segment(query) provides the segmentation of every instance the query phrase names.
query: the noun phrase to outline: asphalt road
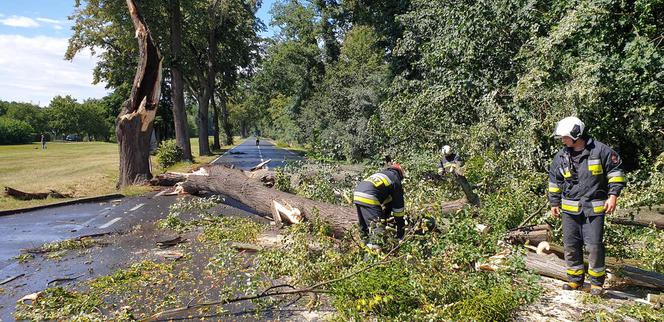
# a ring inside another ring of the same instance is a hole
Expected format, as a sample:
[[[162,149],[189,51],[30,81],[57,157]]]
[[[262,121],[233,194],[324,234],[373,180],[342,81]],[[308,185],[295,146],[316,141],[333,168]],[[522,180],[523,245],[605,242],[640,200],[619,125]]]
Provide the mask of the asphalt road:
[[[0,283],[11,277],[24,275],[0,286],[0,321],[11,321],[16,301],[23,296],[47,288],[47,282],[57,278],[81,276],[77,281],[88,279],[107,274],[124,265],[136,256],[135,249],[154,247],[154,240],[139,238],[128,240],[121,238],[127,232],[151,225],[156,221],[166,216],[170,205],[178,199],[174,196],[160,196],[156,191],[145,196],[123,198],[99,203],[89,203],[49,208],[0,217]],[[15,257],[21,254],[21,249],[34,248],[46,243],[69,239],[81,236],[107,232],[113,232],[111,239],[115,238],[119,241],[91,251],[85,255],[67,256],[59,260],[47,260],[40,257],[21,264]],[[261,140],[260,145],[255,146],[255,138],[251,137],[215,160],[213,164],[231,164],[238,168],[248,169],[265,160],[272,159],[267,166],[272,168],[284,166],[287,161],[302,160],[300,156],[286,150],[278,148],[269,142]],[[224,205],[219,206],[225,214],[255,217],[247,207],[232,200],[227,200]]]
[[[234,148],[233,148],[211,163],[216,164],[222,164],[233,165],[237,168],[247,170],[266,160],[271,160],[266,166],[269,168],[283,167],[287,162],[298,161],[304,158],[290,151],[277,147],[269,141],[261,140],[259,145],[255,145],[255,137],[250,137]]]

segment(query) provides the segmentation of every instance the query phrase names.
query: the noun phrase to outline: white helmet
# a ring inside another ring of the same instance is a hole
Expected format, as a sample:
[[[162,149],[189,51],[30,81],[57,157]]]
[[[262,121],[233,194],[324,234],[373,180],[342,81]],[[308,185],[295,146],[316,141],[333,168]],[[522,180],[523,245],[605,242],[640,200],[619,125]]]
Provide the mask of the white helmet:
[[[572,117],[567,117],[561,120],[557,123],[556,128],[554,132],[554,137],[558,139],[566,136],[571,138],[575,140],[579,139],[582,135],[585,129],[585,125],[579,118],[571,116]]]
[[[448,145],[444,145],[441,150],[441,153],[444,155],[449,155],[452,151],[451,147]]]

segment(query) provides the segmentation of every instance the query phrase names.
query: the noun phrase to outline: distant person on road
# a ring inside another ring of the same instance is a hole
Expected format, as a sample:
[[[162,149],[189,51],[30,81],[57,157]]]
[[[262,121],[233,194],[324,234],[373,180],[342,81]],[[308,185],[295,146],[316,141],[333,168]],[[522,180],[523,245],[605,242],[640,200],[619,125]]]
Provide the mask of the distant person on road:
[[[46,142],[45,135],[43,134],[41,134],[41,145],[42,149],[46,149]]]
[[[393,217],[397,229],[396,238],[403,238],[405,222],[404,217],[404,194],[402,184],[404,173],[399,163],[393,163],[383,170],[370,176],[359,183],[355,189],[354,193],[353,202],[356,206],[360,231],[368,249],[381,250],[381,242],[385,228],[385,222]]]
[[[258,136],[257,135],[256,139],[255,143],[256,141],[256,146],[259,146],[260,142],[260,140]]]

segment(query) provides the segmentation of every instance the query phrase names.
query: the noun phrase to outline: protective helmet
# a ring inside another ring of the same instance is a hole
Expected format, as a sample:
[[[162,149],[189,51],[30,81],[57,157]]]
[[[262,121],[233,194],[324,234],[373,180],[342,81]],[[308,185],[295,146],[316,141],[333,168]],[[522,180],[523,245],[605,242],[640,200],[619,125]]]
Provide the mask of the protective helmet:
[[[388,167],[388,168],[397,170],[399,173],[402,179],[405,177],[404,171],[399,163],[394,163],[389,166]]]
[[[556,128],[554,132],[554,137],[558,139],[566,136],[571,138],[575,140],[579,139],[582,135],[585,129],[585,125],[579,118],[571,116],[572,117],[567,117],[561,120],[557,123]]]
[[[448,155],[452,153],[452,148],[448,145],[444,145],[441,150],[441,153],[444,155]]]

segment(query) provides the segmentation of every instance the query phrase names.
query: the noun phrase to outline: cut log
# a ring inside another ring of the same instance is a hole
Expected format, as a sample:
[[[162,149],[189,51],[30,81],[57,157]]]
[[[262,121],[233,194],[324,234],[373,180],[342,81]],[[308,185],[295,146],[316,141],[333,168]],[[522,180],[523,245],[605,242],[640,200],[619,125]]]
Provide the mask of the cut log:
[[[528,226],[515,229],[509,232],[506,239],[509,243],[516,244],[523,244],[527,242],[532,245],[537,245],[541,242],[545,241],[547,242],[551,241],[551,227],[548,225],[537,225],[535,226]]]
[[[48,192],[34,193],[30,192],[26,192],[11,188],[12,187],[5,187],[5,194],[16,199],[22,200],[26,200],[45,199],[49,197],[54,198],[72,198],[72,196],[67,194],[62,194],[56,191],[52,190]]]
[[[657,305],[657,304],[662,305],[664,305],[664,295],[660,294],[648,294],[647,296],[647,300],[649,303]]]
[[[612,279],[615,283],[638,286],[662,290],[664,289],[664,274],[640,269],[634,266],[622,264],[614,265],[607,265],[608,267],[607,271],[612,274]],[[532,270],[536,274],[562,280],[567,282],[566,266],[564,260],[553,254],[538,254],[530,252],[526,254],[526,259],[525,263],[527,268]]]
[[[653,207],[642,207],[634,209],[619,209],[615,215],[608,215],[607,217],[611,222],[616,224],[637,226],[648,227],[653,225],[658,229],[664,229],[664,205],[660,205]]]

